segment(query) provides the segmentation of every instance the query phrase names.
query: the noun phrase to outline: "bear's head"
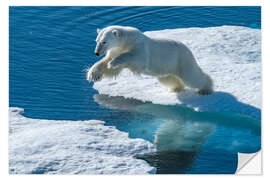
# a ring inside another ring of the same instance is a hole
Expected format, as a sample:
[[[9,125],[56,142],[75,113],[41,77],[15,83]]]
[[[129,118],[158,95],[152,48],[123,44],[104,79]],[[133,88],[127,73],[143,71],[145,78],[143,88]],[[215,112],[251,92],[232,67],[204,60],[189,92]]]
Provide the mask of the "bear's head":
[[[121,48],[122,44],[122,38],[123,33],[122,29],[116,26],[112,26],[99,30],[101,29],[97,29],[97,33],[98,33],[96,40],[96,44],[95,53],[96,56],[101,56],[105,54],[109,51],[114,49],[118,49]]]

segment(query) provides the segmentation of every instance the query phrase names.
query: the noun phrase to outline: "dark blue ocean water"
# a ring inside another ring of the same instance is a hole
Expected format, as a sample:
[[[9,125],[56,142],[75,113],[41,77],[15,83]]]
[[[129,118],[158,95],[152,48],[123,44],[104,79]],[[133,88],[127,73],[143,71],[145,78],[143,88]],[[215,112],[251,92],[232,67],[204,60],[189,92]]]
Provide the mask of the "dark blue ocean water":
[[[237,166],[237,152],[255,152],[259,150],[261,142],[260,131],[260,121],[252,118],[235,115],[229,115],[218,113],[199,113],[189,109],[170,106],[159,106],[147,103],[146,106],[160,112],[161,115],[154,115],[150,113],[122,109],[118,108],[112,109],[105,105],[115,99],[104,96],[101,103],[97,91],[85,80],[85,69],[94,64],[97,59],[94,55],[96,29],[112,25],[123,25],[134,26],[143,31],[193,27],[208,27],[226,25],[246,26],[261,29],[261,7],[10,7],[9,30],[9,106],[24,108],[26,117],[45,119],[60,120],[82,120],[95,119],[104,120],[107,125],[114,125],[120,130],[128,132],[131,138],[143,138],[152,142],[157,131],[164,122],[160,117],[166,116],[166,120],[176,121],[180,118],[184,123],[195,122],[217,122],[201,148],[199,152],[185,152],[179,151],[159,153],[146,157],[141,157],[158,168],[158,173],[234,173]],[[146,105],[144,103],[120,98],[121,103]],[[170,112],[178,115],[170,119]],[[246,125],[242,126],[247,121],[252,122],[250,126]],[[220,122],[234,121],[234,124]]]

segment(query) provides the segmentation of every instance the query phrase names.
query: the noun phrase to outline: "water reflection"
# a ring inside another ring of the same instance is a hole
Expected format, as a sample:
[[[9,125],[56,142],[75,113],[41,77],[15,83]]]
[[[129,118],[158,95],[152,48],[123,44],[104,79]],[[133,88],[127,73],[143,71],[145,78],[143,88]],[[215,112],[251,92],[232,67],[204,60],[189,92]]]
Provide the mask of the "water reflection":
[[[126,99],[122,97],[111,97],[107,95],[97,94],[94,96],[94,100],[100,105],[114,109],[120,110],[134,114],[135,118],[128,117],[125,121],[122,115],[114,125],[121,130],[128,132],[133,137],[140,137],[155,143],[157,148],[157,152],[153,154],[137,157],[145,160],[151,165],[157,167],[157,173],[183,173],[191,168],[193,162],[196,156],[200,151],[209,136],[214,132],[216,128],[221,126],[223,127],[241,130],[248,131],[255,136],[260,136],[260,120],[231,113],[196,112],[193,110],[185,107],[168,105],[159,105],[132,99]],[[245,144],[242,146],[233,146],[231,150],[232,154],[243,151],[256,151],[260,146],[260,142],[250,142],[254,140],[247,138],[240,134],[238,138],[232,137],[233,140],[241,142],[244,137],[246,139],[241,144]],[[219,137],[217,145],[222,147],[227,146],[228,140],[225,140],[226,138]],[[246,143],[255,144],[255,146],[249,145]]]

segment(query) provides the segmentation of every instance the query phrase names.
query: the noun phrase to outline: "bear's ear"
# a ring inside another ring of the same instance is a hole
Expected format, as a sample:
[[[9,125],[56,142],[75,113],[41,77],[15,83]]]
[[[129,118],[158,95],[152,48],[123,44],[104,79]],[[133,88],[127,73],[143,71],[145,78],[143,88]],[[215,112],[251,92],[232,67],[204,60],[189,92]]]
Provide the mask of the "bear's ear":
[[[97,33],[99,34],[101,30],[98,28],[97,29]]]
[[[116,37],[120,37],[121,34],[119,30],[112,30],[113,35]]]

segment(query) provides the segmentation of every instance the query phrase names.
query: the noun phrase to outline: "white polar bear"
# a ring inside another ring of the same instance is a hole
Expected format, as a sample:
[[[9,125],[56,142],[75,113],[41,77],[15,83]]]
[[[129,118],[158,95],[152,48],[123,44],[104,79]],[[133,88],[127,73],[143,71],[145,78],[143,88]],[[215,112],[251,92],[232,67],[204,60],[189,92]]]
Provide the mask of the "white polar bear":
[[[97,44],[95,50],[96,57],[106,54],[105,57],[93,65],[88,71],[87,76],[87,80],[92,81],[98,81],[105,77],[113,77],[118,75],[124,67],[137,74],[144,74],[154,76],[158,78],[159,82],[169,87],[172,91],[177,92],[184,90],[185,86],[198,89],[198,94],[208,94],[213,92],[213,84],[211,78],[205,73],[201,69],[198,65],[192,53],[183,43],[167,39],[160,39],[148,37],[137,29],[132,27],[120,26],[110,26],[101,30],[97,30],[98,34],[96,41]]]

